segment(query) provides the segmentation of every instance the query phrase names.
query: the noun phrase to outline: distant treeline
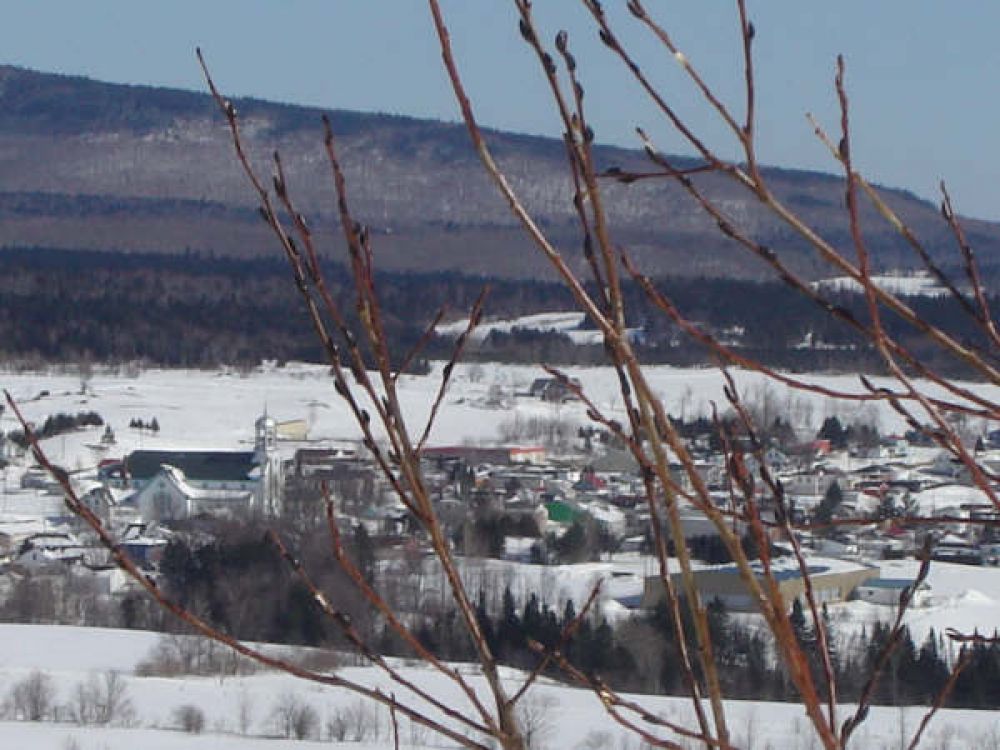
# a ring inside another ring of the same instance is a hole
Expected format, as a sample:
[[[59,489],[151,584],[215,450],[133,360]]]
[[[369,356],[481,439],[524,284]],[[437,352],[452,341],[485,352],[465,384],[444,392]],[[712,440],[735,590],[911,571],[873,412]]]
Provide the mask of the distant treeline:
[[[173,255],[16,248],[0,251],[0,359],[10,363],[42,364],[53,361],[146,362],[163,366],[212,367],[222,364],[253,365],[264,359],[319,361],[323,356],[283,259],[242,259],[186,253]],[[722,340],[737,343],[741,351],[773,365],[796,370],[878,370],[877,358],[853,330],[811,301],[776,283],[713,279],[663,279],[657,285],[685,315]],[[535,312],[573,309],[572,299],[561,285],[549,282],[481,279],[450,272],[429,273],[381,273],[377,278],[385,324],[395,351],[401,357],[416,345],[439,307],[446,304],[454,316],[464,316],[486,283],[490,286],[486,315],[511,316]],[[515,329],[508,333],[494,332],[466,355],[471,359],[562,364],[594,364],[604,361],[604,347],[574,345],[566,335]],[[690,366],[713,362],[704,347],[688,338],[634,286],[627,286],[625,306],[633,312],[628,324],[642,331],[639,350],[646,361]],[[981,345],[982,336],[971,319],[952,299],[915,298],[909,303],[924,318],[940,325],[971,346]],[[331,260],[327,269],[328,284],[348,316],[355,320],[355,296],[344,266]],[[918,332],[909,332],[897,317],[886,315],[885,325],[932,364],[937,356]],[[862,296],[836,292],[830,301],[863,320],[867,319]],[[425,358],[449,357],[451,342],[433,337],[422,353]]]

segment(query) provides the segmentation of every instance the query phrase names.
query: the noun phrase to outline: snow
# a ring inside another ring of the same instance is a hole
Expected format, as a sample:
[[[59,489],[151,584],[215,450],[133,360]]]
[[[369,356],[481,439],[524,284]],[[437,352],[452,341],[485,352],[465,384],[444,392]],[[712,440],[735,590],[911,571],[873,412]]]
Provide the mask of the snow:
[[[542,332],[557,332],[568,336],[573,343],[581,345],[599,345],[603,343],[603,335],[599,330],[580,328],[587,316],[581,312],[549,312],[527,315],[507,320],[489,319],[482,321],[470,335],[471,341],[484,341],[492,331],[510,333],[514,328]],[[439,335],[456,337],[466,330],[469,322],[467,318],[453,322],[438,325],[435,330]],[[638,336],[638,329],[626,329],[630,336]]]
[[[915,511],[917,515],[927,516],[946,515],[954,515],[967,516],[967,512],[960,507],[967,504],[986,504],[990,502],[986,494],[977,488],[954,484],[949,484],[928,489],[911,495],[911,499],[915,504]]]
[[[65,750],[74,743],[82,750],[131,750],[138,745],[148,750],[179,750],[183,748],[276,748],[309,747],[315,744],[262,737],[276,733],[271,716],[275,704],[288,693],[315,708],[322,721],[357,704],[358,699],[346,690],[302,682],[287,675],[265,672],[239,677],[140,678],[123,671],[136,716],[132,727],[84,727],[66,723],[0,721],[0,739],[5,747]],[[76,684],[96,669],[125,667],[122,654],[133,656],[138,642],[154,643],[156,634],[67,627],[0,625],[0,686],[24,676],[19,650],[36,655],[34,666],[55,677],[59,701],[69,701]],[[625,731],[607,717],[594,694],[541,679],[528,695],[544,716],[540,747],[573,749],[600,738],[604,747],[620,747]],[[796,704],[727,701],[727,714],[737,747],[807,748],[815,745],[802,708]],[[945,710],[932,722],[928,747],[947,737],[952,748],[981,748],[994,736],[995,713]],[[878,747],[898,740],[900,721],[908,735],[913,733],[926,708],[900,709],[875,707],[855,738],[854,747]],[[468,710],[468,702],[459,689],[441,674],[419,665],[396,663],[401,673],[457,710]],[[689,701],[673,697],[627,696],[670,721],[693,724]],[[406,690],[373,667],[345,667],[336,670],[339,676],[395,692],[400,699],[413,700]],[[207,718],[203,735],[184,734],[173,728],[172,712],[184,703],[201,707]],[[326,743],[322,746],[372,750],[392,746],[386,710],[379,708],[374,713],[380,736],[360,742]],[[401,746],[411,749],[454,746],[411,727],[406,719],[400,719]],[[458,667],[482,696],[485,685],[469,664]],[[525,674],[503,669],[503,680],[511,692],[521,684]],[[249,718],[249,737],[238,734],[241,713]],[[840,719],[846,718],[852,706],[840,706]],[[52,643],[65,644],[62,650],[52,651],[45,646]]]
[[[940,636],[949,627],[965,633],[991,634],[1000,624],[1000,569],[986,566],[973,566],[935,561],[931,564],[927,581],[930,586],[930,599],[927,606],[909,608],[903,621],[909,626],[914,641],[919,647],[932,628]],[[870,604],[866,602],[854,601],[829,607],[843,633],[858,632],[862,625],[879,620],[888,620],[895,616],[895,608]],[[915,559],[879,562],[881,578],[916,579],[920,564]]]
[[[0,663],[3,669],[34,669],[85,672],[93,670],[115,670],[129,673],[147,656],[159,638],[159,634],[143,631],[88,628],[72,628],[54,625],[0,623]]]
[[[112,426],[118,442],[107,451],[95,449],[104,428],[91,428],[47,439],[43,444],[50,459],[70,471],[94,468],[101,460],[120,457],[136,449],[247,450],[252,446],[254,422],[264,411],[278,420],[305,419],[309,426],[309,444],[357,440],[361,435],[342,400],[336,396],[326,366],[293,363],[281,368],[263,367],[247,373],[233,371],[145,370],[134,377],[98,370],[82,394],[79,377],[51,372],[1,372],[0,385],[11,393],[28,420],[38,423],[58,412],[96,411]],[[532,381],[545,373],[537,366],[493,366],[485,375],[477,364],[456,366],[451,386],[430,437],[429,445],[496,444],[504,430],[537,419],[552,419],[581,424],[587,422],[585,406],[578,402],[555,404],[523,396]],[[767,401],[792,422],[815,431],[827,415],[838,413],[850,422],[857,418],[878,423],[884,432],[903,432],[907,427],[889,406],[839,402],[790,390],[756,373],[732,370],[737,387],[747,402]],[[710,414],[713,402],[725,410],[724,380],[716,369],[649,366],[646,371],[650,384],[672,415],[687,419]],[[400,400],[414,434],[421,432],[440,384],[442,364],[438,362],[429,376],[405,376],[399,379]],[[579,379],[585,392],[607,416],[625,421],[617,377],[610,368],[566,368],[566,374]],[[59,512],[59,499],[38,491],[18,492],[19,470],[3,469],[0,513],[36,513],[42,503],[50,514]],[[831,388],[857,393],[862,389],[856,377],[844,375],[802,376]],[[131,419],[151,420],[155,416],[160,426],[159,433],[128,428]],[[989,398],[1000,399],[1000,386],[966,384]],[[9,408],[0,417],[0,430],[8,432],[19,427]],[[500,405],[491,406],[490,389],[505,393]],[[940,395],[940,389],[928,385],[931,395]],[[875,386],[892,385],[874,377]]]
[[[948,290],[941,286],[926,272],[909,273],[909,274],[889,272],[883,275],[872,275],[872,280],[876,286],[895,295],[908,296],[942,297],[949,294]],[[836,277],[815,282],[812,287],[823,289],[831,289],[837,291],[852,291],[860,293],[862,289],[861,285],[849,277]]]
[[[232,734],[214,733],[199,735],[157,729],[80,727],[70,724],[61,724],[0,722],[0,735],[7,747],[40,750],[133,750],[136,746],[148,750],[245,750],[303,750],[311,746],[330,748],[331,743],[309,742],[268,738],[249,738]],[[344,747],[351,747],[357,750],[383,750],[384,744],[344,743]]]

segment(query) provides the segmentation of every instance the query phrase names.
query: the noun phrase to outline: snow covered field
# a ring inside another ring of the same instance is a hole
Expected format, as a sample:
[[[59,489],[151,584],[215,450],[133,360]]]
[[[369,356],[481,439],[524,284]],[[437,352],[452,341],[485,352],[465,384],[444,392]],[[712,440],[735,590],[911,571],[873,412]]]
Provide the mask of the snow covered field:
[[[86,393],[81,393],[81,378],[74,374],[0,372],[0,386],[10,392],[28,419],[40,423],[51,414],[97,411],[115,431],[118,443],[107,451],[98,444],[103,428],[93,428],[44,441],[50,458],[71,471],[95,466],[102,458],[120,456],[140,447],[233,450],[252,446],[254,420],[265,411],[279,421],[306,420],[310,441],[355,440],[359,434],[323,366],[292,363],[282,368],[262,367],[246,374],[235,371],[145,370],[132,377],[98,370],[87,382]],[[495,443],[505,429],[536,419],[558,419],[583,425],[587,420],[581,403],[551,404],[526,395],[532,380],[545,374],[538,366],[459,365],[429,444]],[[905,429],[902,420],[887,407],[833,401],[811,394],[792,392],[753,373],[732,371],[739,389],[748,403],[767,404],[771,412],[805,428],[816,430],[826,416],[837,414],[848,423],[858,420],[878,423],[884,433]],[[709,414],[712,401],[724,408],[723,379],[715,369],[659,366],[647,368],[650,381],[672,415],[686,419]],[[400,397],[415,434],[422,429],[440,383],[441,363],[427,376],[406,376],[400,379]],[[579,379],[589,397],[610,416],[624,419],[617,379],[612,369],[596,368],[567,368],[566,373]],[[861,387],[856,376],[807,376],[829,387],[857,393]],[[127,424],[135,418],[148,422],[155,417],[160,427],[159,433],[130,429]],[[11,431],[19,426],[8,408],[0,417],[0,430]],[[972,385],[994,399],[1000,398],[1000,387]]]
[[[584,312],[550,312],[528,315],[506,320],[495,320],[487,319],[481,322],[470,336],[473,341],[483,341],[494,331],[509,333],[515,329],[543,332],[557,332],[568,336],[573,343],[583,345],[600,345],[604,341],[601,332],[593,328],[580,328],[586,317]],[[467,327],[469,319],[465,319],[437,326],[436,331],[441,335],[459,336]],[[629,329],[629,336],[639,335],[639,329]]]
[[[172,679],[136,676],[130,672],[160,637],[153,633],[35,625],[0,625],[0,687],[22,679],[32,669],[42,670],[55,680],[57,701],[70,701],[76,685],[94,672],[111,668],[122,671],[136,716],[130,727],[83,727],[69,723],[0,721],[0,741],[5,748],[108,750],[171,750],[183,748],[274,748],[320,746],[370,750],[392,746],[388,715],[380,708],[368,717],[378,735],[359,742],[296,742],[275,738],[274,707],[290,695],[316,709],[321,723],[357,707],[357,699],[346,691],[311,685],[284,675],[263,672],[241,677],[189,677]],[[637,741],[625,742],[625,731],[609,720],[593,694],[543,681],[530,693],[540,717],[540,748],[638,748]],[[793,704],[729,702],[728,711],[738,747],[799,750],[818,746],[812,738],[802,709]],[[946,710],[933,722],[926,748],[990,748],[999,737],[995,713]],[[925,709],[874,709],[852,745],[858,748],[898,748],[902,730],[908,737],[915,729]],[[438,674],[419,666],[403,666],[403,673],[456,709],[467,710],[466,700],[454,685]],[[653,712],[675,721],[690,721],[690,710],[684,699],[635,697]],[[173,715],[176,708],[186,703],[200,707],[207,717],[204,733],[196,736],[178,731]],[[437,748],[454,746],[413,727],[406,720],[400,722],[401,746],[408,748]],[[337,671],[344,677],[394,690],[401,699],[406,693],[372,667],[343,667]],[[511,671],[505,673],[509,686],[517,686],[525,675]],[[840,716],[846,718],[849,707],[844,706]]]
[[[910,608],[904,618],[918,647],[932,628],[939,635],[948,627],[969,633],[975,631],[990,635],[1000,626],[1000,569],[988,566],[979,567],[952,563],[932,562],[927,581],[931,588],[931,596],[927,606]],[[831,611],[842,625],[856,631],[865,623],[881,619],[886,620],[895,615],[894,608],[855,601],[832,606]],[[882,578],[914,579],[920,565],[916,560],[879,561]]]

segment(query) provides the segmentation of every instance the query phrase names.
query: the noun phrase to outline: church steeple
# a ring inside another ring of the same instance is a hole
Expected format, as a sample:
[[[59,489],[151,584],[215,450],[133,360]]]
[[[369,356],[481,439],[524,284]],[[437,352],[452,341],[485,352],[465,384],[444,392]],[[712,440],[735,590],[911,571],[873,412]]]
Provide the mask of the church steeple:
[[[255,421],[255,458],[260,474],[260,485],[257,498],[261,510],[268,516],[280,515],[281,497],[280,459],[277,447],[277,422],[269,416],[265,405],[264,413]]]
[[[268,415],[266,405],[264,413],[255,421],[255,453],[259,464],[265,463],[270,455],[274,452],[277,446],[277,424],[275,420]]]

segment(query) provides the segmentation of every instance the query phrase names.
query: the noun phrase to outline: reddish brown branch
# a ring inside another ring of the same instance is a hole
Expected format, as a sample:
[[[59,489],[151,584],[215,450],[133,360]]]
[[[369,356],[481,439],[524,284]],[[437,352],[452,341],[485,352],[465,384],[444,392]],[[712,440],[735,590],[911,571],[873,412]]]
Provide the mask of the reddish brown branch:
[[[152,578],[140,570],[98,518],[78,497],[66,472],[49,461],[34,432],[9,393],[4,391],[5,399],[21,425],[36,460],[45,471],[59,482],[67,508],[84,522],[96,535],[99,541],[110,553],[116,565],[134,580],[157,604],[187,625],[195,632],[225,646],[234,652],[266,667],[278,670],[300,679],[331,687],[340,687],[384,705],[391,706],[413,721],[472,750],[490,750],[487,746],[429,717],[420,710],[400,702],[376,688],[371,688],[340,676],[314,672],[282,658],[270,655],[243,643],[217,629],[168,596],[160,589]]]
[[[944,685],[936,696],[931,708],[924,715],[909,745],[907,750],[916,750],[929,723],[944,705],[948,697],[953,691],[961,674],[973,659],[974,651],[970,648],[963,648],[958,660],[952,669]]]
[[[596,601],[602,587],[603,579],[599,579],[593,587],[579,614],[564,626],[561,631],[556,643],[551,650],[546,650],[545,654],[510,700],[511,704],[515,704],[526,694],[528,690],[546,670],[552,662],[551,652],[562,652],[576,633],[589,614],[592,607]]]
[[[454,344],[451,357],[444,367],[442,373],[441,383],[432,405],[427,422],[416,447],[417,456],[423,451],[448,388],[455,365],[460,358],[471,335],[480,322],[486,297],[490,288],[484,287],[474,304],[470,313],[468,324]]]
[[[905,615],[912,603],[917,589],[925,582],[930,570],[930,548],[925,546],[922,556],[922,561],[918,574],[911,585],[905,588],[900,594],[896,617],[887,640],[879,654],[874,667],[862,690],[855,713],[844,722],[841,728],[841,742],[845,748],[852,734],[868,715],[877,685],[893,653],[901,641],[904,628],[903,621]]]

